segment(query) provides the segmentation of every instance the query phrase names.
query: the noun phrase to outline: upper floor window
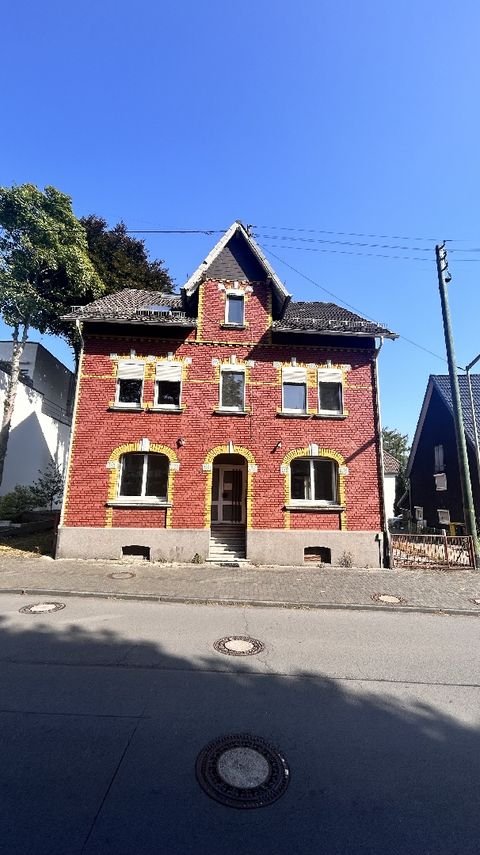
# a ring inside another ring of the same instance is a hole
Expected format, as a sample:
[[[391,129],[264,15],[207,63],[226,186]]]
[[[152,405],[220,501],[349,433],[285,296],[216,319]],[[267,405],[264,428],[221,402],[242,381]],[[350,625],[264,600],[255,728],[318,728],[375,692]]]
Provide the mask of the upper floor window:
[[[245,372],[237,367],[233,368],[227,367],[223,367],[221,371],[220,386],[220,408],[225,410],[240,411],[245,411]]]
[[[170,409],[179,409],[181,404],[181,379],[182,367],[180,363],[166,362],[159,362],[156,366],[155,391],[155,397],[154,406],[159,408]]]
[[[306,413],[307,409],[307,391],[306,372],[305,368],[292,366],[282,368],[282,409],[284,412],[301,413]]]
[[[335,461],[327,458],[295,458],[290,465],[290,496],[292,501],[308,504],[315,503],[336,504],[338,500],[338,467]]]
[[[119,497],[155,498],[163,501],[167,501],[168,488],[169,460],[165,455],[157,453],[140,453],[134,452],[123,455],[121,459],[121,470],[119,490]]]
[[[342,374],[340,370],[326,369],[318,369],[318,405],[320,414],[338,415],[343,414],[343,395]]]
[[[445,468],[444,451],[444,446],[441,444],[434,446],[434,474],[444,472]]]
[[[143,384],[144,374],[144,363],[139,361],[132,361],[122,361],[118,362],[116,389],[116,397],[115,401],[116,405],[124,407],[140,407],[142,403]]]
[[[244,319],[245,299],[243,294],[227,294],[226,302],[225,323],[242,326],[244,325]]]

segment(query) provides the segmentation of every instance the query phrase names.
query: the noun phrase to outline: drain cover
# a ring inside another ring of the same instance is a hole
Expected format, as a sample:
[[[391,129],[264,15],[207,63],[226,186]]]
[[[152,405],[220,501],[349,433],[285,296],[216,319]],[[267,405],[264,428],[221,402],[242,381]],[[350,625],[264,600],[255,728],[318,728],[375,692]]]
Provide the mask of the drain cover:
[[[265,646],[260,640],[247,636],[228,636],[215,641],[213,645],[214,649],[223,654],[235,656],[245,656],[258,654],[264,650]]]
[[[127,579],[135,577],[135,573],[128,571],[117,571],[119,572],[114,572],[110,574],[109,573],[109,578],[116,579]]]
[[[261,738],[247,734],[232,734],[217,739],[208,744],[199,754],[196,763],[197,780],[204,791],[213,799],[227,806],[242,809],[256,808],[270,805],[285,793],[290,777],[289,769],[285,759],[274,747]]]
[[[377,602],[388,604],[404,604],[407,602],[402,598],[397,596],[385,594],[376,593],[372,595],[371,599]]]
[[[60,602],[43,602],[22,607],[19,610],[20,613],[29,614],[43,614],[58,611],[65,608],[65,604]]]

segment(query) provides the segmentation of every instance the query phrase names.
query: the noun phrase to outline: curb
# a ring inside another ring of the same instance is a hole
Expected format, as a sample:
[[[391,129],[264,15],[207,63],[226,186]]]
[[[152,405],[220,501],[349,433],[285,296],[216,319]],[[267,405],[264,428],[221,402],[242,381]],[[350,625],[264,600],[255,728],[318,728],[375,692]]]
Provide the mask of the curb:
[[[298,602],[263,600],[182,597],[166,596],[151,594],[136,594],[120,592],[104,592],[65,590],[42,588],[0,588],[0,594],[28,595],[35,596],[39,595],[101,599],[113,599],[131,601],[196,605],[212,605],[244,607],[275,608],[307,610],[344,610],[424,614],[462,616],[480,616],[480,609],[467,609],[401,605],[348,603],[314,602]]]

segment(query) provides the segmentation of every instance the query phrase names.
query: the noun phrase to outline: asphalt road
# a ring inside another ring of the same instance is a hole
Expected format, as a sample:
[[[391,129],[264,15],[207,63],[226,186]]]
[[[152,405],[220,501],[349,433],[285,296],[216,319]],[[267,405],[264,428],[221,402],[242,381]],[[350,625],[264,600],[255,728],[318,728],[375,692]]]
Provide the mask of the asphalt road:
[[[0,853],[8,855],[204,855],[296,855],[300,853],[364,853],[370,855],[470,855],[480,850],[480,730],[479,617],[335,611],[312,611],[172,605],[68,598],[65,609],[52,614],[23,615],[17,611],[33,599],[5,594],[0,599]],[[195,759],[206,743],[218,736],[240,731],[261,736],[277,746],[288,760],[292,778],[285,794],[270,807],[241,811],[220,805],[205,794],[195,778]],[[224,657],[211,647],[216,639],[232,634],[251,635],[265,642],[265,651],[254,657]]]

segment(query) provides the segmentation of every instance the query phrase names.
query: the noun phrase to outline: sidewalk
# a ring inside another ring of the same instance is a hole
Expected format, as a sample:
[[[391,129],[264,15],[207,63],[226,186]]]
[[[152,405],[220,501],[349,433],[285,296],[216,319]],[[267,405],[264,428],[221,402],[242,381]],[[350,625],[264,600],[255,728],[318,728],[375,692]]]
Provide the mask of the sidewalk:
[[[480,571],[453,571],[373,570],[307,566],[297,567],[267,567],[239,566],[150,564],[145,562],[78,560],[55,560],[44,557],[17,557],[1,555],[0,560],[0,592],[24,592],[30,595],[65,596],[71,594],[90,596],[104,596],[177,602],[237,604],[307,608],[359,608],[424,611],[480,614]],[[378,594],[399,598],[399,602],[383,603],[375,598]]]

